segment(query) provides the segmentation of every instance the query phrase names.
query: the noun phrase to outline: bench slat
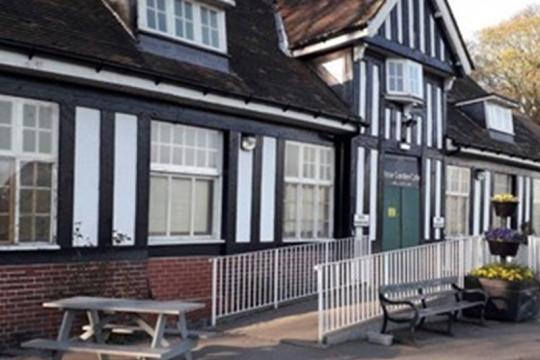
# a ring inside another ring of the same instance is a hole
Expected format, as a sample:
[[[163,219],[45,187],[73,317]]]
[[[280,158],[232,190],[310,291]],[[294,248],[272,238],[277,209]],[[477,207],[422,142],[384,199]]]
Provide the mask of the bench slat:
[[[437,287],[447,285],[458,284],[458,277],[448,277],[444,278],[422,281],[396,284],[385,285],[380,287],[380,292],[384,294],[387,293],[404,292]]]
[[[129,356],[138,358],[141,357],[155,359],[166,359],[168,354],[172,349],[160,348],[154,349],[137,346],[114,345],[104,344],[87,343],[75,341],[58,341],[42,339],[35,339],[22,344],[22,347],[27,348],[65,352],[89,353],[106,355]]]
[[[429,307],[425,309],[420,309],[419,312],[420,317],[425,317],[434,316],[440,314],[444,314],[450,312],[454,312],[483,305],[483,302],[460,302],[458,303]]]

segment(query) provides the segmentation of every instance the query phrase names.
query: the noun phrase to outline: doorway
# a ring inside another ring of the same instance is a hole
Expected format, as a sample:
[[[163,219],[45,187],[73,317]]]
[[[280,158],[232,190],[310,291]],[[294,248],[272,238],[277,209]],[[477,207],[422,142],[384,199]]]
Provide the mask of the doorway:
[[[419,163],[418,159],[409,157],[389,155],[385,157],[384,168],[383,202],[384,206],[382,247],[383,251],[388,251],[416,246],[420,244],[420,180]]]

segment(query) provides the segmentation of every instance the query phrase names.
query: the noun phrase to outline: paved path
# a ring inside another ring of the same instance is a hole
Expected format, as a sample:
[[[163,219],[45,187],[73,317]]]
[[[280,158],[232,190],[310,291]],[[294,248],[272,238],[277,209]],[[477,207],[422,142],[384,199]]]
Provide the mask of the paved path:
[[[383,359],[416,360],[540,360],[540,321],[520,324],[489,322],[487,328],[476,325],[459,323],[455,325],[456,336],[452,337],[426,332],[419,332],[417,337],[420,348],[401,345],[386,347],[368,344],[361,341],[352,342],[325,349],[314,347],[291,345],[290,341],[314,342],[316,335],[316,304],[312,302],[305,302],[283,308],[278,311],[271,311],[251,315],[220,326],[221,333],[217,336],[201,340],[197,349],[194,353],[194,360],[315,360],[323,359],[346,360]],[[95,360],[95,356],[67,355],[64,360]],[[46,357],[18,356],[16,360],[30,360],[47,359]]]

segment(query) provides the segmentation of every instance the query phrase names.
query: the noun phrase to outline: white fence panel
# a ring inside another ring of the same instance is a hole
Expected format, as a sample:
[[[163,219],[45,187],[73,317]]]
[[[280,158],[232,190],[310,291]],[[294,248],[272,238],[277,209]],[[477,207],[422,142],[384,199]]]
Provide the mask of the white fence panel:
[[[316,274],[313,270],[316,265],[365,255],[371,253],[371,243],[367,237],[361,238],[351,238],[311,243],[274,249],[229,256],[218,257],[211,259],[213,272],[212,279],[212,325],[214,326],[218,319],[267,307],[277,307],[283,303],[315,295],[317,291],[317,281]]]

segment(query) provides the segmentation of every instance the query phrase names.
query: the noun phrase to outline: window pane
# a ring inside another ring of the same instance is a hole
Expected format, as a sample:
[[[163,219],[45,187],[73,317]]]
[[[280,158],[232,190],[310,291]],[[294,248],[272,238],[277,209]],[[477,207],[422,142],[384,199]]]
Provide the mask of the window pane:
[[[29,242],[34,241],[33,231],[34,225],[34,220],[32,216],[27,216],[21,215],[19,218],[19,241],[22,242]]]
[[[207,180],[196,180],[196,187],[195,191],[196,197],[195,201],[194,224],[194,231],[195,235],[210,235],[212,227],[213,191],[213,181]]]
[[[166,235],[167,228],[168,198],[168,183],[167,178],[158,176],[151,176],[150,185],[150,198],[149,221],[149,231],[150,235],[159,235],[163,236]]]
[[[5,215],[0,215],[0,243],[4,243],[3,244],[12,242],[12,237],[11,232],[12,234],[10,223],[10,217]]]
[[[286,176],[291,177],[299,177],[299,146],[291,144],[287,144],[286,149]]]
[[[37,110],[35,106],[31,105],[25,104],[23,110],[23,123],[25,127],[36,127],[37,125]]]
[[[50,218],[47,216],[39,216],[35,218],[35,241],[39,241],[44,242],[49,241],[50,237],[50,225],[51,227]]]
[[[8,101],[0,101],[0,124],[11,125],[12,123],[12,103]]]
[[[318,232],[317,236],[320,238],[330,238],[330,188],[326,187],[320,187],[319,190],[319,195],[318,224]]]
[[[35,152],[36,150],[36,132],[33,130],[24,129],[23,134],[23,151],[28,152]]]
[[[12,146],[11,136],[12,132],[10,127],[2,126],[0,126],[0,149],[5,150],[11,150]]]
[[[35,176],[34,178],[35,167],[33,162],[27,162],[25,163],[21,163],[20,178],[20,182],[22,186],[33,186],[34,184]]]
[[[13,223],[12,221],[15,210],[14,206],[13,185],[14,166],[12,160],[0,158],[0,243],[9,243],[13,242]]]
[[[52,116],[52,109],[49,107],[45,106],[41,106],[39,109],[39,127],[42,129],[52,129],[52,121],[53,123]]]
[[[191,220],[190,216],[191,212],[191,197],[192,193],[191,184],[192,183],[191,179],[183,179],[173,178],[171,186],[171,211],[170,215],[171,221],[171,235],[190,235],[190,226]]]
[[[39,153],[44,154],[48,154],[52,153],[52,134],[49,132],[40,132],[39,135]]]
[[[302,238],[314,238],[314,224],[315,202],[315,188],[312,186],[302,186],[302,221],[301,234]]]
[[[285,191],[285,196],[284,233],[284,237],[289,238],[296,237],[297,210],[297,185],[286,184]]]
[[[35,195],[35,209],[36,213],[45,214],[51,213],[50,212],[51,198],[51,194],[49,190],[36,190]]]

